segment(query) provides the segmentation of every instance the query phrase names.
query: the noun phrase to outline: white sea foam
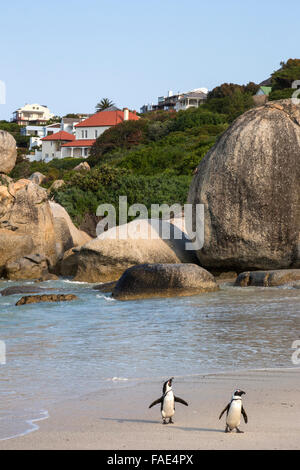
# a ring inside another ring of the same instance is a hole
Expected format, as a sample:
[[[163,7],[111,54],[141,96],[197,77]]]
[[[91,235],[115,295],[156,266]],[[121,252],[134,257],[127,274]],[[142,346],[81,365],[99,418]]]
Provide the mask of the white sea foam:
[[[41,416],[37,418],[33,418],[31,419],[25,420],[25,422],[29,427],[29,428],[22,432],[16,433],[3,438],[0,438],[0,441],[2,441],[24,436],[39,429],[39,426],[35,423],[44,420],[48,418],[49,418],[49,414],[47,410],[41,410],[40,412]]]
[[[97,294],[96,297],[98,298],[102,298],[107,301],[114,301],[117,300],[113,298],[108,296],[102,295]]]
[[[65,283],[78,284],[86,284],[90,285],[91,283],[80,281],[75,281],[67,279],[66,279],[61,280]]]
[[[115,377],[106,379],[108,381],[126,381],[130,380],[128,378],[118,377]]]

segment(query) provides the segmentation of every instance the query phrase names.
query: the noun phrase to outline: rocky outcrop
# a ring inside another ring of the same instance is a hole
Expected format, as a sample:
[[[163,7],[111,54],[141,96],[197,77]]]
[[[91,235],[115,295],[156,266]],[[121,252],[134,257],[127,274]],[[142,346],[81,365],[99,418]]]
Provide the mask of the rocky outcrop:
[[[205,208],[205,228],[204,245],[197,253],[201,265],[210,269],[241,271],[256,269],[280,269],[300,266],[300,107],[293,105],[290,99],[276,102],[269,102],[263,106],[250,110],[235,120],[201,162],[198,167],[189,192],[188,202],[194,204],[203,204]]]
[[[29,180],[38,185],[40,185],[47,177],[41,173],[39,172],[34,172],[29,178]]]
[[[49,188],[48,187],[47,194],[49,195],[54,191],[55,191],[65,186],[65,184],[64,180],[55,180]]]
[[[38,293],[46,291],[53,290],[52,288],[48,288],[40,287],[32,285],[22,285],[18,286],[11,286],[4,289],[0,291],[1,296],[7,296],[19,294],[31,294]]]
[[[44,302],[54,302],[67,301],[78,300],[77,296],[73,294],[42,294],[44,295],[23,296],[16,304],[16,306]]]
[[[0,130],[0,173],[4,173],[7,174],[11,172],[15,165],[17,156],[16,142],[12,135],[5,131]]]
[[[69,250],[70,248],[83,245],[91,240],[90,236],[84,232],[76,228],[66,210],[60,205],[52,201],[49,201],[50,208],[53,216],[54,224],[54,228],[56,236],[56,249],[58,257],[62,258],[65,252]]]
[[[0,186],[0,276],[8,262],[12,262],[26,256],[37,254],[47,259],[49,266],[54,266],[57,260],[56,243],[56,237],[51,210],[48,201],[46,191],[42,188],[30,181],[25,179],[21,179],[15,183],[11,182],[6,185]]]
[[[268,287],[286,285],[292,285],[300,283],[300,269],[288,269],[284,270],[257,271],[251,271],[240,273],[235,282],[236,286],[244,287],[253,286]]]
[[[83,245],[80,249],[73,250],[73,268],[75,262],[77,266],[75,280],[89,282],[107,282],[117,280],[128,267],[139,264],[148,263],[198,263],[194,251],[185,250],[186,244],[189,240],[186,234],[182,219],[175,219],[172,221],[153,219],[144,219],[142,220],[135,220],[127,224],[113,228],[105,232],[100,236]],[[64,260],[61,267],[64,269]],[[162,234],[168,238],[163,239]]]
[[[38,254],[33,255],[29,255],[16,259],[7,262],[4,269],[4,276],[9,279],[12,280],[33,279],[46,278],[49,272],[48,271],[49,266],[48,261],[46,257]]]
[[[65,251],[75,246],[80,246],[90,241],[91,237],[75,227],[65,209],[58,204],[48,201],[46,190],[29,180],[21,179],[15,183],[9,180],[3,181],[4,184],[0,185],[0,275],[5,276],[10,279],[52,279],[48,271],[52,272],[64,255]]]
[[[81,162],[80,164],[73,168],[75,169],[72,170],[77,171],[90,171],[90,167],[88,163],[86,162]]]
[[[115,287],[117,283],[117,281],[113,281],[111,282],[104,283],[97,285],[93,286],[93,290],[96,290],[105,293],[112,292]]]
[[[200,294],[207,292],[218,291],[218,286],[212,274],[199,266],[194,264],[144,264],[132,267],[126,270],[118,281],[113,291],[112,296],[119,300],[128,300],[151,297],[184,296]]]

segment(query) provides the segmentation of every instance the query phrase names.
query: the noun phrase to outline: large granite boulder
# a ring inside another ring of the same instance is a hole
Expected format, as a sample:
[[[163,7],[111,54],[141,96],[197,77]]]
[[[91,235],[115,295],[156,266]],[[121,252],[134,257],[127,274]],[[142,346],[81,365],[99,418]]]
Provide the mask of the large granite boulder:
[[[10,279],[51,279],[48,271],[53,272],[63,257],[65,251],[75,246],[80,246],[90,241],[91,237],[84,232],[76,228],[64,208],[58,204],[48,201],[47,191],[30,180],[22,179],[14,183],[9,179],[1,179],[0,186],[0,275],[5,276]]]
[[[77,264],[75,281],[94,282],[107,282],[117,280],[128,267],[139,264],[148,263],[198,263],[194,252],[185,249],[186,244],[189,240],[185,232],[183,219],[178,218],[171,221],[152,219],[135,220],[127,224],[112,228],[84,245],[79,249],[73,249],[73,255],[68,252],[69,256],[65,258],[65,262],[72,263],[73,273]],[[169,231],[170,235],[169,239],[161,238]],[[64,259],[61,267],[64,270]]]
[[[91,237],[86,233],[76,228],[66,210],[59,204],[53,201],[49,201],[50,208],[53,216],[54,225],[54,229],[56,234],[56,249],[58,257],[62,258],[65,252],[69,250],[70,248],[83,245],[91,240]]]
[[[36,279],[46,278],[49,274],[48,269],[49,265],[46,257],[38,254],[33,255],[35,254],[22,257],[18,259],[14,259],[7,262],[4,269],[4,276],[11,280]]]
[[[201,265],[209,269],[224,270],[277,269],[300,266],[300,108],[288,100],[281,100],[276,102],[269,102],[263,106],[250,110],[234,121],[200,163],[197,169],[190,188],[188,201],[194,205],[203,204],[205,208],[205,230],[204,245],[197,253]]]
[[[219,288],[212,274],[197,265],[185,263],[187,264],[145,264],[132,267],[126,270],[118,281],[112,293],[113,297],[120,300],[128,300],[151,297],[184,296],[201,294],[203,293],[217,291]]]
[[[37,171],[38,172],[34,172],[29,178],[29,180],[33,182],[38,185],[42,184],[47,178],[46,176],[41,173]]]
[[[48,259],[49,266],[54,266],[57,260],[56,243],[56,236],[53,222],[53,218],[45,190],[27,179],[21,179],[15,183],[11,182],[4,185],[0,186],[0,276],[7,263],[28,255],[37,254],[43,256]]]
[[[0,173],[4,173],[7,174],[11,172],[15,165],[17,156],[16,142],[13,136],[6,131],[0,130]]]

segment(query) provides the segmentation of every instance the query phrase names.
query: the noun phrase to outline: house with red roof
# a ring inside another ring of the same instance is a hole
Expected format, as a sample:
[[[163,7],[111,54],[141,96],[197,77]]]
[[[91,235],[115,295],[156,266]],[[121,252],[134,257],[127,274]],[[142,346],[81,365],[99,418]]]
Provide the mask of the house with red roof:
[[[42,145],[41,159],[48,162],[55,158],[62,158],[62,152],[61,150],[63,145],[70,142],[75,140],[75,136],[65,131],[61,130],[61,131],[50,134],[45,137],[41,139]]]
[[[108,109],[97,113],[82,121],[75,125],[75,139],[73,139],[61,144],[61,158],[70,157],[80,157],[85,158],[89,156],[90,150],[93,144],[101,134],[111,127],[128,120],[138,120],[139,118],[136,114],[136,112],[130,112],[126,107],[122,111],[116,108],[112,109],[108,108]]]

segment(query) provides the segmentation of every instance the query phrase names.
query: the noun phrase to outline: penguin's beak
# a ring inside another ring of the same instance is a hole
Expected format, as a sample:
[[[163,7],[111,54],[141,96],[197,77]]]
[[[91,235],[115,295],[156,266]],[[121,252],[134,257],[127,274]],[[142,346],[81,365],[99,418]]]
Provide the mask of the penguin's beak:
[[[172,382],[174,379],[174,377],[171,377],[168,382],[168,385],[171,386],[172,386]]]
[[[241,396],[242,394],[246,394],[246,392],[242,391],[240,392]]]

